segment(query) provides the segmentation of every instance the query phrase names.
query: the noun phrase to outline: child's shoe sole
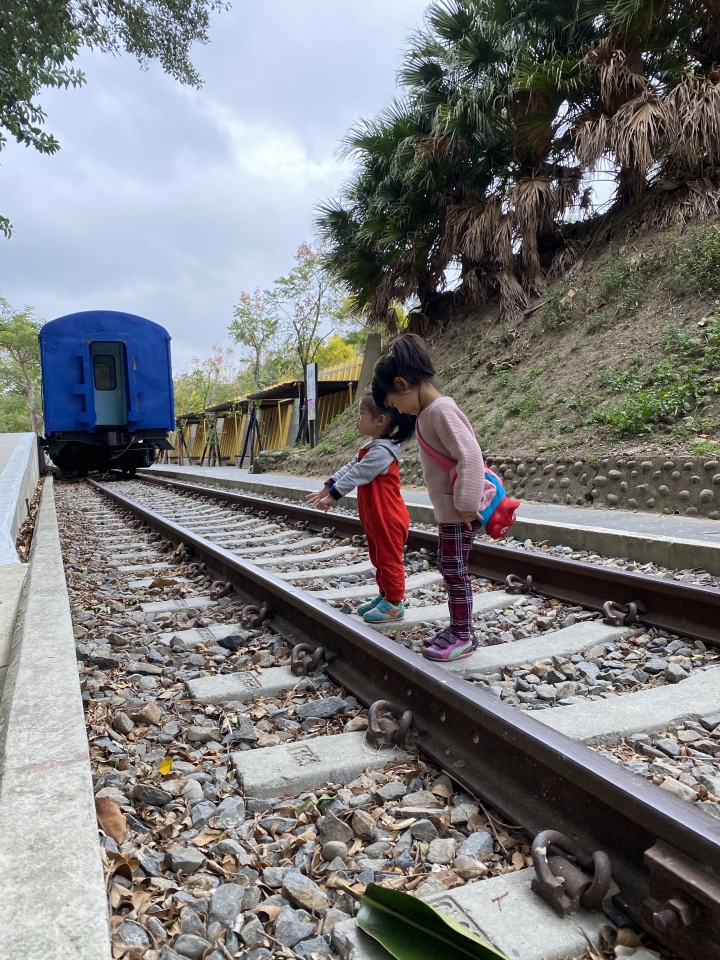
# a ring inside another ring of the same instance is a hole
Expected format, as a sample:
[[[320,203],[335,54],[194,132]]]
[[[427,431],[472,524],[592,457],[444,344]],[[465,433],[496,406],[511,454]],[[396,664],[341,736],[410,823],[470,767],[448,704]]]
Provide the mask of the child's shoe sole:
[[[405,615],[405,610],[403,605],[397,612],[393,611],[382,611],[375,608],[363,615],[364,622],[373,623],[386,623],[397,622],[403,620]]]

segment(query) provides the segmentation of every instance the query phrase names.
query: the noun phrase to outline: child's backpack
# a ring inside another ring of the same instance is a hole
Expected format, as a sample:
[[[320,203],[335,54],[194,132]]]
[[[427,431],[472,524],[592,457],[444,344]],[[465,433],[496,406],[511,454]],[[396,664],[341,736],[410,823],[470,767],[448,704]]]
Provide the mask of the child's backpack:
[[[507,496],[500,477],[492,471],[484,463],[485,471],[485,485],[491,484],[495,489],[495,494],[489,504],[484,508],[478,511],[478,516],[488,535],[496,540],[505,537],[516,518],[516,511],[521,503]],[[448,474],[453,488],[457,478],[457,463],[439,452],[422,438],[419,428],[416,422],[416,436],[421,449],[431,460]]]

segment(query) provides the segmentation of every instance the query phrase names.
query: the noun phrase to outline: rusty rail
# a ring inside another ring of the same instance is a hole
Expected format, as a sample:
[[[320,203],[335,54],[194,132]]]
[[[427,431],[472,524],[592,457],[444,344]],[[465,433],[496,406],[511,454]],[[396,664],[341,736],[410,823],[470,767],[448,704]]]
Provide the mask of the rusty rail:
[[[368,706],[379,700],[389,701],[400,711],[413,711],[419,748],[463,786],[483,798],[532,837],[549,828],[564,834],[581,849],[607,853],[620,891],[612,903],[687,960],[720,960],[720,823],[583,746],[420,657],[411,656],[398,644],[206,539],[92,480],[88,482],[177,545],[181,542],[224,581],[232,581],[237,597],[247,603],[272,602],[273,628],[293,645],[321,646],[332,655],[325,672]],[[668,922],[664,930],[657,926],[672,916],[690,917],[690,924]]]

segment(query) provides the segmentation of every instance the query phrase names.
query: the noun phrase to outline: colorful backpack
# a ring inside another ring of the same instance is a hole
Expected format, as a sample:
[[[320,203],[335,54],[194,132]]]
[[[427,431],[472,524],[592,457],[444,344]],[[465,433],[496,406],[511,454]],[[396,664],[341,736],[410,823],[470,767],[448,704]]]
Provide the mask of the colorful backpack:
[[[488,468],[485,463],[485,484],[491,484],[495,489],[495,493],[491,501],[482,510],[478,510],[478,516],[488,535],[494,539],[500,539],[506,536],[516,517],[516,511],[521,503],[507,496],[500,477]],[[454,487],[457,477],[457,462],[443,455],[423,439],[416,422],[416,434],[420,448],[424,454],[449,475],[451,486]]]

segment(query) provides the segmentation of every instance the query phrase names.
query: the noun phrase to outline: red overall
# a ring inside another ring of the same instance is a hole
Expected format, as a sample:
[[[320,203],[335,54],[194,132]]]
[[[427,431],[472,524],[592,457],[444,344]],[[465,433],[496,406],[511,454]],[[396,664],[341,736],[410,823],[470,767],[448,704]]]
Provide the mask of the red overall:
[[[405,573],[403,561],[403,548],[409,533],[409,514],[401,495],[400,478],[397,461],[394,459],[386,474],[377,475],[372,481],[357,488],[359,516],[367,537],[370,559],[376,569],[376,580],[379,591],[387,601],[397,603],[405,598]],[[367,452],[367,448],[359,450],[358,456],[361,460]]]

